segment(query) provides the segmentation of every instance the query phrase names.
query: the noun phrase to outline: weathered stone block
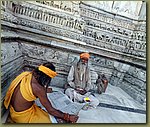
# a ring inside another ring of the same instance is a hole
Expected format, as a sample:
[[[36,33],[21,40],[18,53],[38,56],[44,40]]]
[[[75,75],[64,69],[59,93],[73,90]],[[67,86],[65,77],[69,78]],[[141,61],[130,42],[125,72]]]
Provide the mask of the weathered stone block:
[[[59,75],[57,76],[53,79],[52,80],[50,84],[50,86],[54,86],[62,88],[64,88],[64,86],[67,82],[67,77],[62,75]]]
[[[123,70],[126,72],[127,70],[128,72],[128,70],[130,66],[131,65],[123,64],[122,69]]]

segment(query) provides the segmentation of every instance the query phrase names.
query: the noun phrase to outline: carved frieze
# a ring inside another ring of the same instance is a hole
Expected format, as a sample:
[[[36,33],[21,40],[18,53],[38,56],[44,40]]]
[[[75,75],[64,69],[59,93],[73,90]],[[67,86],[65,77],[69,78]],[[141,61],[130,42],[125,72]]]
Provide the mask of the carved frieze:
[[[136,31],[134,31],[120,27],[115,27],[117,26],[107,24],[105,23],[99,22],[92,20],[90,20],[86,18],[87,19],[84,19],[86,23],[86,25],[88,25],[87,27],[91,26],[92,27],[91,29],[93,29],[93,28],[98,30],[103,30],[105,32],[112,32],[113,34],[115,33],[117,35],[121,35],[121,36],[133,39],[142,40],[140,41],[145,41],[146,39],[146,30],[144,30],[145,25],[143,24],[144,25],[140,25],[136,26]]]
[[[107,25],[107,18],[111,18],[111,17],[101,14],[97,12],[93,12],[94,14],[98,13],[100,15],[104,16],[100,23],[96,24],[99,22],[92,20],[91,21],[86,18],[85,20],[87,24],[86,27],[84,26],[85,22],[82,20],[74,19],[70,17],[49,12],[50,11],[44,11],[28,7],[29,6],[13,4],[13,8],[14,12],[18,18],[14,18],[6,13],[4,14],[3,15],[3,20],[7,20],[14,23],[19,23],[17,24],[48,32],[57,35],[62,36],[87,43],[87,44],[99,47],[116,51],[141,57],[146,57],[146,44],[145,39],[146,34],[144,32],[136,31],[131,32],[131,26],[125,27],[124,26],[123,22],[134,25],[135,26],[133,23],[122,20],[120,20],[122,25],[122,27],[117,27],[117,25],[110,23],[112,25]],[[90,25],[95,27],[94,28],[98,26],[99,29],[94,29],[89,27]],[[56,27],[57,25],[62,27],[61,28],[63,29],[61,29]],[[84,8],[81,5],[81,10],[86,8]],[[117,18],[113,20],[119,20]],[[66,28],[66,30],[65,30],[62,28]],[[74,31],[69,31],[72,29]],[[87,7],[86,11],[88,11]],[[103,32],[100,30],[104,30]],[[109,32],[111,31],[112,33]]]
[[[93,64],[97,64],[99,66],[104,66],[108,68],[113,68],[114,66],[114,61],[100,57],[96,56],[91,56],[90,60]]]
[[[142,3],[142,1],[115,1],[112,8],[118,12],[118,14],[121,13],[119,14],[124,13],[121,15],[125,14],[123,15],[127,15],[127,14],[133,17],[134,16],[138,16],[139,14]]]
[[[79,9],[79,5],[80,1],[35,1],[36,3],[40,3],[41,6],[41,4],[54,8],[59,9],[64,11],[69,12],[74,15],[79,15],[80,14]]]
[[[61,63],[67,63],[68,61],[68,53],[63,52],[56,49],[50,48],[44,46],[38,45],[34,45],[21,43],[22,47],[25,47],[22,49],[24,54],[26,54],[26,56],[28,56],[36,58],[45,60],[50,61],[57,62],[59,61]]]
[[[31,21],[26,19],[20,18],[18,18],[19,20],[18,24],[21,25],[36,29],[44,31],[55,34],[55,35],[59,35],[70,38],[77,40],[78,40],[82,41],[83,39],[81,34],[79,34],[66,30],[60,29],[56,27],[51,26],[44,24]]]
[[[19,22],[17,18],[14,16],[6,12],[1,15],[1,20],[7,21],[17,24]]]
[[[94,44],[97,46],[104,47],[110,49],[112,49],[116,51],[132,54],[139,56],[147,57],[146,56],[145,52],[146,50],[146,42],[142,41],[139,40],[139,41],[131,39],[122,38],[119,36],[118,35],[114,36],[104,33],[95,31],[92,29],[87,28],[86,30],[85,28],[83,34],[86,36],[88,36],[94,39],[97,43]],[[88,41],[87,43],[93,45],[93,42]],[[111,44],[111,46],[108,45]],[[104,43],[103,45],[101,44]],[[140,53],[138,52],[141,51]]]
[[[143,1],[82,1],[83,4],[84,2],[84,4],[89,6],[94,9],[101,10],[105,10],[106,12],[110,12],[115,14],[118,15],[126,16],[126,17],[134,19],[138,19],[139,13],[141,8],[142,2]]]
[[[2,65],[6,64],[11,61],[12,61],[17,58],[23,55],[22,54],[22,53],[19,46],[17,42],[13,42],[9,43],[8,42],[6,43],[2,43],[1,46],[1,59]]]
[[[109,32],[111,32],[122,35],[130,37],[132,32],[133,31],[124,28],[113,26],[115,25],[111,25],[104,23],[92,20],[90,20],[86,19],[85,21],[88,26],[91,26],[98,29],[99,30],[105,30]]]
[[[56,60],[54,59],[58,60],[58,52],[57,54],[54,50],[45,48],[46,47],[31,45],[29,45],[22,43],[22,47],[25,47],[23,49],[23,53],[24,53],[31,57],[35,57],[36,58],[37,57],[41,59],[43,58],[44,59],[52,59]],[[47,53],[50,55],[46,55],[46,58],[45,55]]]
[[[132,39],[134,39],[142,41],[146,41],[146,33],[145,32],[137,31],[133,31],[131,35]]]
[[[55,26],[56,24],[62,27],[67,27],[72,29],[73,30],[77,30],[82,31],[84,26],[84,21],[78,18],[73,17],[75,18],[68,16],[70,15],[64,15],[60,14],[60,15],[55,12],[50,12],[49,10],[45,10],[45,11],[38,9],[40,10],[37,10],[33,8],[27,7],[24,5],[16,5],[16,3],[13,7],[14,12],[17,16],[21,16],[19,15],[30,17],[30,19],[34,20],[37,19],[35,20],[40,20],[41,23],[42,21],[48,23],[52,23],[50,24]]]
[[[130,30],[134,30],[135,28],[135,24],[129,21],[128,22],[122,19],[119,19],[114,17],[110,17],[105,14],[102,14],[98,12],[96,12],[87,8],[88,7],[81,7],[80,12],[81,10],[81,16],[90,18],[91,20],[91,18],[94,19],[99,20],[99,21],[111,24],[125,28]]]
[[[91,39],[82,36],[81,34],[74,33],[67,30],[59,29],[58,29],[55,27],[48,26],[44,24],[38,23],[28,20],[27,20],[20,18],[16,19],[15,17],[13,20],[12,15],[10,18],[10,15],[4,14],[4,19],[15,23],[17,22],[18,24],[26,26],[37,29],[52,33],[58,35],[59,35],[70,38],[77,40],[86,42],[88,44],[97,46],[113,50],[117,51],[131,54],[139,56],[146,57],[145,48],[146,50],[146,44],[145,42],[135,41],[130,40],[121,38],[119,37],[114,37],[107,35],[101,34],[103,33],[97,33],[99,32],[89,29],[84,29],[83,35],[90,36],[92,41],[89,40]],[[142,52],[138,52],[140,51],[138,50],[144,51]],[[136,51],[137,49],[138,51]]]
[[[136,78],[143,79],[141,80],[146,81],[146,71],[145,71],[141,69],[139,69],[135,67],[130,67],[128,72],[127,73],[135,77]]]

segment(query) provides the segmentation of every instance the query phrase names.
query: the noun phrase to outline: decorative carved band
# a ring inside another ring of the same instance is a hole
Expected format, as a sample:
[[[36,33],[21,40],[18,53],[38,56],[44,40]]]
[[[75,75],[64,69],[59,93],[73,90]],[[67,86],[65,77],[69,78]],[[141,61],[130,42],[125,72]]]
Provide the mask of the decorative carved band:
[[[113,36],[106,33],[105,34],[102,32],[98,32],[88,28],[86,29],[84,29],[83,35],[91,37],[91,38],[95,39],[95,41],[103,43],[108,43],[112,45],[117,45],[123,47],[125,48],[123,49],[130,49],[142,51],[144,52],[146,49],[146,45],[145,41],[135,40],[127,38],[122,38],[118,36]],[[98,44],[97,46],[99,46]]]
[[[19,20],[14,19],[10,16],[9,15],[5,15],[4,18],[4,20],[7,20],[16,23],[16,22],[20,25],[26,26],[32,28],[37,29],[58,35],[70,38],[81,41],[88,43],[86,44],[94,45],[100,47],[117,51],[133,55],[141,57],[146,57],[146,53],[143,51],[141,52],[137,50],[141,49],[139,50],[145,50],[146,46],[146,44],[145,43],[135,42],[131,40],[125,39],[124,40],[120,38],[108,36],[109,35],[104,35],[100,33],[97,35],[95,33],[95,37],[94,35],[92,35],[93,39],[92,38],[90,39],[83,35],[68,31],[68,30],[59,29],[55,27],[50,26],[39,23],[38,23],[31,21],[20,18],[17,19]],[[87,36],[91,36],[90,34]]]
[[[36,1],[34,2],[38,3],[49,6],[49,7],[53,7],[54,8],[63,10],[67,12],[70,12],[74,15],[79,15],[79,2],[77,1]]]
[[[110,32],[118,34],[116,35],[126,36],[128,38],[135,39],[143,41],[147,40],[146,39],[146,35],[145,31],[141,31],[139,30],[143,30],[144,25],[142,25],[138,26],[138,32],[137,30],[135,31],[126,29],[121,27],[117,27],[113,25],[110,25],[105,23],[99,22],[94,20],[84,19],[86,23],[87,26],[89,27],[89,26],[93,28],[91,29],[104,30],[106,32]]]
[[[56,25],[56,24],[61,26],[70,28],[74,30],[78,30],[81,31],[83,30],[84,22],[81,20],[80,20],[67,16],[63,15],[65,16],[57,15],[59,14],[49,12],[48,10],[44,12],[45,11],[40,10],[36,10],[32,8],[27,7],[20,5],[14,5],[13,8],[14,13],[17,14],[30,17],[36,19],[41,21],[39,22],[43,21],[48,23],[52,23],[52,25]]]
[[[134,30],[136,26],[135,27],[135,23],[134,25],[133,23],[122,20],[115,18],[115,15],[113,18],[105,15],[98,12],[96,12],[92,10],[90,10],[86,8],[82,7],[80,10],[81,12],[81,16],[90,18],[102,21],[103,22],[111,24],[122,27],[129,29]]]
[[[80,41],[85,42],[90,45],[94,45],[95,46],[112,50],[117,51],[124,53],[146,58],[146,49],[145,34],[144,36],[142,32],[137,33],[139,32],[133,31],[135,32],[130,33],[131,30],[127,31],[123,31],[121,28],[117,28],[117,30],[113,28],[111,29],[109,25],[106,27],[107,29],[105,33],[99,30],[93,29],[90,28],[88,24],[84,27],[84,23],[86,23],[77,19],[76,20],[66,16],[58,15],[58,14],[47,11],[37,10],[33,8],[26,7],[25,5],[15,4],[11,2],[11,4],[7,2],[6,4],[6,2],[2,4],[5,6],[12,5],[8,7],[16,14],[17,18],[7,13],[2,14],[2,19],[8,21],[21,25],[23,25],[32,28],[37,29],[51,33],[55,34],[56,35],[62,36],[76,40]],[[116,33],[120,33],[122,36],[112,34],[108,31],[110,31],[113,29]],[[107,26],[100,25],[100,29],[106,29],[103,27]],[[58,29],[57,25],[62,27]],[[71,31],[69,30],[74,29]],[[66,29],[69,28],[71,29]],[[126,29],[128,28],[123,28]]]

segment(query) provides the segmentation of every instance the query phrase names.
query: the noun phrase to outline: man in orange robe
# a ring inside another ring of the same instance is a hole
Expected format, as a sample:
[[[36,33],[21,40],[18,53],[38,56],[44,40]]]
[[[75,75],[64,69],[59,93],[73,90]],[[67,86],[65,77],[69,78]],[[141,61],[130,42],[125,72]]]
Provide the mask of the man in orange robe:
[[[67,122],[71,122],[74,123],[77,121],[78,117],[78,116],[67,114],[53,108],[50,102],[47,97],[47,92],[52,90],[48,88],[48,84],[51,82],[51,78],[53,78],[58,74],[55,72],[55,68],[53,64],[51,63],[45,63],[37,68],[31,72],[24,72],[22,73],[13,80],[7,92],[5,97],[4,104],[7,110],[8,109],[10,105],[10,115],[12,120],[17,123],[52,123],[51,118],[50,120],[49,114],[56,117],[67,121]],[[34,99],[35,101],[38,97],[42,105],[46,108],[47,112],[43,110],[36,105],[35,106]]]

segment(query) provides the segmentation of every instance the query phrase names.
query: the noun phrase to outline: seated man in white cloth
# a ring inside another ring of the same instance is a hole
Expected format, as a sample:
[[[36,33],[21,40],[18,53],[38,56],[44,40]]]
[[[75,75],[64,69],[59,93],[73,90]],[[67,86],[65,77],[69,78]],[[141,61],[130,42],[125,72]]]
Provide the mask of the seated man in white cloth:
[[[70,86],[66,88],[65,93],[71,100],[78,102],[84,102],[86,97],[88,97],[89,101],[90,101],[89,105],[96,108],[99,103],[99,100],[92,95],[91,94],[89,91],[91,86],[91,77],[89,68],[88,63],[88,62],[90,55],[87,53],[84,53],[80,54],[80,60],[75,64],[71,67],[67,80],[68,82],[68,86]]]

